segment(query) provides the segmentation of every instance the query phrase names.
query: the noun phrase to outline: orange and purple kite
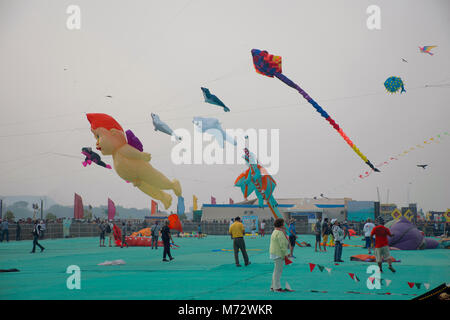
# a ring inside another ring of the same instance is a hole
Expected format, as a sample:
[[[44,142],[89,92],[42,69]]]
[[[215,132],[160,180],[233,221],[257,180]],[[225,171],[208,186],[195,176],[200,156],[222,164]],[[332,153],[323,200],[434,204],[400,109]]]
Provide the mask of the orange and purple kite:
[[[430,51],[430,50],[438,46],[434,46],[434,45],[432,46],[427,46],[419,47],[420,51],[423,53],[428,53],[429,55],[433,55],[435,54]]]
[[[284,75],[282,74],[281,61],[281,56],[274,56],[265,51],[254,49],[250,52],[252,52],[254,66],[257,73],[270,77],[275,77],[277,78],[289,86],[295,89],[320,113],[323,118],[325,118],[342,137],[347,143],[361,158],[367,165],[375,171],[380,172],[360,151],[356,146],[346,135],[336,122],[330,117],[326,111],[321,108],[304,90]]]

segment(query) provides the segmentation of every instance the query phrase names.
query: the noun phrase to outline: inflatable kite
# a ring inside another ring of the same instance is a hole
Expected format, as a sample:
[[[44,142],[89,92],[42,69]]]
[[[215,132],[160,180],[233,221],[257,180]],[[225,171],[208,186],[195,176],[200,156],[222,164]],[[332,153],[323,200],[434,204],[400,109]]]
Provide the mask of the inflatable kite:
[[[151,113],[153,123],[155,132],[156,131],[160,131],[167,134],[171,136],[173,135],[177,140],[181,140],[181,137],[174,135],[173,131],[167,124],[160,120],[159,116],[155,114]]]
[[[404,88],[404,84],[401,78],[399,77],[391,76],[393,77],[389,77],[384,83],[384,85],[387,91],[391,93],[395,93],[401,89],[401,91],[400,93],[406,92],[406,90]]]
[[[134,186],[139,188],[143,192],[153,198],[162,202],[167,210],[171,206],[172,200],[172,196],[162,190],[172,190],[177,197],[182,195],[181,185],[178,180],[174,179],[171,181],[160,172],[151,166],[149,162],[151,158],[150,154],[140,151],[133,146],[127,143],[127,139],[123,130],[119,123],[109,115],[97,113],[89,113],[87,118],[91,125],[91,130],[97,140],[96,145],[97,150],[100,150],[103,155],[112,155],[114,164],[114,169],[119,176],[126,181],[130,181]]]
[[[100,166],[104,167],[108,169],[111,169],[111,166],[107,164],[102,161],[100,155],[99,155],[91,150],[93,149],[89,147],[83,147],[81,153],[85,156],[85,160],[82,163],[84,167],[85,167],[92,164],[92,162],[95,163]]]
[[[352,261],[369,262],[376,262],[376,258],[374,255],[361,254],[357,255],[351,256],[350,260]],[[392,262],[402,262],[392,257],[391,256]],[[385,259],[382,260],[385,261]]]
[[[438,241],[431,238],[425,238],[423,234],[414,224],[404,217],[402,217],[395,222],[389,228],[393,236],[389,238],[389,246],[403,250],[436,249],[439,245]]]
[[[194,126],[201,132],[204,133],[206,132],[214,136],[220,146],[224,147],[226,141],[236,146],[237,144],[236,140],[232,138],[228,135],[226,133],[223,129],[218,119],[214,118],[194,117],[193,122]]]
[[[229,112],[230,110],[218,97],[210,93],[209,89],[202,87],[201,87],[204,97],[206,103],[208,103],[219,106],[223,108],[225,112]]]
[[[434,55],[434,53],[430,52],[430,50],[438,46],[427,46],[421,47],[419,46],[420,51],[423,53],[428,53],[430,55]]]
[[[365,157],[339,126],[322,107],[315,102],[304,90],[284,75],[282,74],[281,61],[281,57],[272,55],[265,51],[261,51],[253,48],[252,53],[254,66],[257,73],[270,77],[276,77],[287,85],[297,90],[321,115],[324,119],[328,121],[354,151],[369,167],[378,172],[379,170],[373,166],[371,162]]]
[[[240,188],[245,198],[247,196],[254,191],[259,201],[259,206],[263,206],[264,200],[274,217],[276,219],[282,216],[278,208],[278,204],[273,195],[276,184],[275,180],[268,174],[262,166],[258,165],[256,158],[247,148],[243,149],[245,153],[244,158],[249,167],[245,172],[239,175],[235,182],[235,186]],[[296,241],[296,244],[301,247],[310,246],[306,243],[300,243]]]

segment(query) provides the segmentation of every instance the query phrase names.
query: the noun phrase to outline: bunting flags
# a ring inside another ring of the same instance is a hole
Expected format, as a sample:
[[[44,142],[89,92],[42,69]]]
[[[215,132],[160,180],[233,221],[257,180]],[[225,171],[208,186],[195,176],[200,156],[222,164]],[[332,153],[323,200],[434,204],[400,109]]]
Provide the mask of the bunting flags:
[[[74,200],[74,218],[77,219],[83,219],[84,214],[84,210],[81,196],[75,193]]]
[[[414,286],[418,289],[420,289],[422,285],[422,283],[427,290],[428,290],[430,286],[430,284],[428,283],[408,282],[407,282],[409,287],[412,289]]]
[[[290,259],[289,260],[287,256],[285,256],[285,265],[288,265],[292,263],[292,261]]]
[[[158,210],[158,203],[156,201],[152,200],[151,203],[151,216],[156,215]]]
[[[309,263],[310,271],[312,272],[316,265],[311,263]]]
[[[115,215],[116,211],[115,205],[113,201],[109,198],[108,199],[108,220],[114,220]]]

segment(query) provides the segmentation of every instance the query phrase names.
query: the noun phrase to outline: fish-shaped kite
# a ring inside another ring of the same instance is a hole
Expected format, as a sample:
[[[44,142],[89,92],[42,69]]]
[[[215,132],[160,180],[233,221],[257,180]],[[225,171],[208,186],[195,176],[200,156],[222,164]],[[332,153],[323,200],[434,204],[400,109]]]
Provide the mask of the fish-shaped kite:
[[[176,136],[173,131],[167,124],[160,120],[159,116],[155,114],[151,113],[151,115],[155,131],[160,131],[167,134],[171,136],[173,135],[177,140],[181,140],[181,137]]]
[[[93,162],[100,166],[104,167],[108,169],[111,169],[111,166],[107,164],[102,161],[100,155],[99,155],[95,152],[92,151],[92,148],[88,147],[83,147],[81,153],[86,157],[84,161],[82,163],[85,168],[87,165],[91,165],[92,163]]]
[[[387,91],[388,91],[391,93],[395,93],[399,91],[400,89],[400,93],[406,92],[406,89],[405,91],[403,80],[399,77],[392,76],[385,80],[384,85]]]
[[[196,128],[203,133],[207,132],[213,135],[216,139],[218,143],[221,147],[225,147],[225,141],[227,141],[235,146],[237,145],[236,140],[231,137],[225,132],[220,123],[218,119],[214,118],[194,117],[193,122]]]
[[[318,103],[313,100],[304,90],[284,75],[282,74],[281,61],[281,56],[275,56],[270,54],[266,51],[262,51],[254,48],[251,52],[253,57],[253,62],[257,73],[270,77],[275,77],[277,78],[289,86],[297,90],[321,115],[324,119],[328,121],[354,151],[367,165],[375,171],[380,172],[366,157],[347,136],[342,129]]]
[[[230,110],[217,96],[210,93],[209,89],[202,87],[201,88],[201,89],[203,93],[206,104],[207,103],[213,104],[219,106],[223,108],[225,112],[229,112]]]
[[[432,46],[425,46],[421,47],[419,46],[420,51],[423,53],[428,53],[430,55],[434,55],[434,53],[430,52],[430,50],[436,47],[438,47],[434,45]]]

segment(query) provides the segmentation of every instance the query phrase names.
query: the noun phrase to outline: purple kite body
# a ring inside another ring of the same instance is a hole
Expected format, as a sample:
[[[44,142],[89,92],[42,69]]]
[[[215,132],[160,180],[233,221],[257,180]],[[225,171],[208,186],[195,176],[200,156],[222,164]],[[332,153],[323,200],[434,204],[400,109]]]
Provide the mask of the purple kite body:
[[[432,249],[437,248],[438,244],[436,240],[429,238],[425,238],[422,232],[411,222],[404,217],[402,217],[389,228],[394,237],[389,237],[389,246],[397,248],[401,250],[409,250]]]
[[[143,145],[140,141],[134,134],[131,130],[127,130],[126,133],[128,144],[140,151],[143,152]]]

